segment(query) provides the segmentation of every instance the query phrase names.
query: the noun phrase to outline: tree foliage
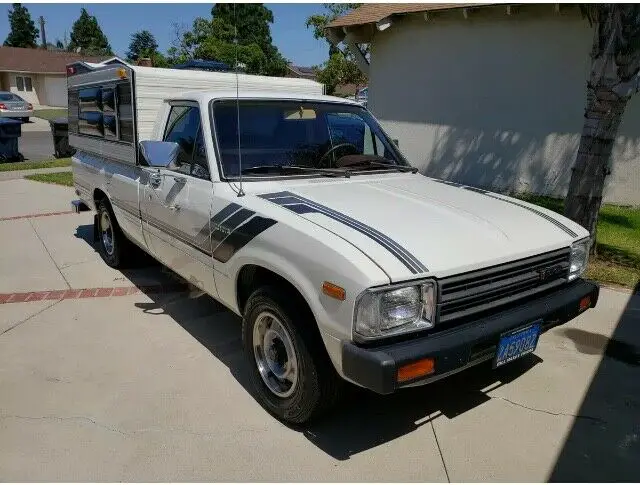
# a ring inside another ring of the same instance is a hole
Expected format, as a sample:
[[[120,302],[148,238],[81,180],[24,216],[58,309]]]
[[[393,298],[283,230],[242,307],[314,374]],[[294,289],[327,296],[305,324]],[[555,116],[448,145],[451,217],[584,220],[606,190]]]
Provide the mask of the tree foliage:
[[[85,8],[82,7],[80,17],[73,23],[68,50],[73,51],[78,51],[84,54],[93,55],[113,55],[111,47],[105,35],[101,29],[95,16],[90,16]]]
[[[133,33],[131,39],[128,50],[126,54],[128,62],[134,62],[141,58],[153,58],[158,52],[158,45],[156,40],[152,33],[147,30],[144,30]]]
[[[328,3],[323,5],[325,9],[325,12],[309,16],[306,20],[306,28],[313,28],[314,38],[317,39],[324,39],[328,42],[329,48],[329,57],[336,53],[339,49],[326,39],[325,29],[328,24],[337,18],[346,14],[361,5],[357,3]]]
[[[335,52],[322,68],[316,68],[317,76],[318,81],[325,85],[327,94],[332,95],[339,85],[349,84],[362,85],[366,83],[367,79],[354,62],[348,59],[340,52]]]
[[[573,169],[565,206],[565,215],[589,230],[594,243],[598,212],[601,206],[606,177],[610,172],[610,159],[618,129],[629,100],[640,88],[640,6],[636,4],[589,4],[581,6],[582,13],[594,27],[594,33],[591,56],[591,69],[587,87],[587,97],[585,109],[585,119],[578,151]]]
[[[175,25],[177,39],[169,50],[170,62],[179,63],[190,59],[213,60],[223,62],[231,66],[242,64],[247,73],[277,76],[285,75],[287,63],[272,42],[269,24],[273,22],[273,13],[261,4],[248,4],[216,4],[212,9],[212,19],[196,18],[190,31]],[[237,29],[237,46],[236,43],[236,27]]]
[[[312,28],[316,39],[325,39],[329,45],[329,60],[324,64],[316,68],[318,80],[326,86],[328,94],[333,94],[338,85],[348,84],[361,85],[367,82],[366,77],[358,67],[352,54],[349,50],[332,44],[326,37],[325,29],[328,24],[337,18],[362,5],[349,3],[330,3],[324,5],[325,12],[307,17],[306,24],[307,28]],[[369,54],[369,46],[364,44],[361,48],[366,58]]]
[[[14,3],[9,11],[8,15],[10,27],[10,31],[4,43],[5,46],[13,47],[32,48],[37,47],[37,37],[40,31],[36,27],[27,8],[18,3]]]

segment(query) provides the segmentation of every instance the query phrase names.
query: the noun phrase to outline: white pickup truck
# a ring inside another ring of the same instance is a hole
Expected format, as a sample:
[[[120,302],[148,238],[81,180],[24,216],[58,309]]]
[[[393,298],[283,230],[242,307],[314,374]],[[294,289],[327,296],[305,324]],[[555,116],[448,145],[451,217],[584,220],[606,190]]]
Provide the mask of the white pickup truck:
[[[506,196],[423,176],[404,159],[397,145],[365,108],[354,102],[322,95],[322,88],[307,81],[134,67],[115,59],[101,65],[78,63],[68,68],[70,144],[78,150],[72,161],[78,209],[94,209],[99,252],[108,266],[121,267],[141,248],[241,317],[244,352],[260,403],[282,421],[303,423],[334,405],[344,380],[385,395],[410,386],[426,384],[488,360],[499,367],[535,350],[540,334],[571,319],[597,304],[599,286],[580,278],[587,264],[588,232],[570,220],[545,209]]]

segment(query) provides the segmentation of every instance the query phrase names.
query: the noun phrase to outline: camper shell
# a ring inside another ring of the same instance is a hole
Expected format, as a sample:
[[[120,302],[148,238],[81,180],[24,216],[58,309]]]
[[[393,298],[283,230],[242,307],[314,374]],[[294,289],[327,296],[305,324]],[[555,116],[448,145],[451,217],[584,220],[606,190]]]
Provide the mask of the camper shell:
[[[158,68],[132,65],[115,57],[100,63],[78,62],[67,65],[69,141],[69,145],[78,150],[130,164],[138,164],[138,151],[136,147],[139,141],[151,139],[155,131],[158,115],[165,100],[180,97],[180,93],[195,92],[231,92],[243,95],[254,93],[284,93],[304,95],[323,95],[325,91],[323,84],[307,79],[273,77],[224,72],[213,72],[197,70]]]

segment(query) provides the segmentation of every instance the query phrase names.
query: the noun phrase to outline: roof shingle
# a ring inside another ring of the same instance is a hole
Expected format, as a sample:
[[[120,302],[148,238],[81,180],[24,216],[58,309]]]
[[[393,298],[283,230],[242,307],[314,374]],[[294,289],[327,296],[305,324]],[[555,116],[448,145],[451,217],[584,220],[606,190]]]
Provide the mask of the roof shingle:
[[[26,72],[35,73],[56,73],[65,74],[67,65],[78,61],[97,62],[101,62],[109,57],[84,56],[76,53],[60,51],[52,51],[41,49],[5,47],[0,47],[0,71]]]

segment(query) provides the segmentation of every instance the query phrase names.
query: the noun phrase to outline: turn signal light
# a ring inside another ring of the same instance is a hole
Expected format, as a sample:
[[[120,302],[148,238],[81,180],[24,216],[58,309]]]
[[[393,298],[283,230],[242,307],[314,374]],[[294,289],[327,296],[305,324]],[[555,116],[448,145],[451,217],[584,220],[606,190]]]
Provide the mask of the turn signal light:
[[[117,74],[121,79],[125,79],[127,76],[126,69],[122,68],[120,68],[117,70]]]
[[[6,105],[2,103],[0,103],[0,110],[4,110],[7,109]]]
[[[33,105],[30,103],[28,103],[28,109],[31,110],[33,109]]]
[[[341,287],[329,282],[325,281],[322,286],[322,290],[324,294],[340,301],[344,301],[346,297],[346,291]]]
[[[399,367],[397,371],[397,382],[404,382],[431,374],[435,372],[435,362],[433,358],[425,358]]]

